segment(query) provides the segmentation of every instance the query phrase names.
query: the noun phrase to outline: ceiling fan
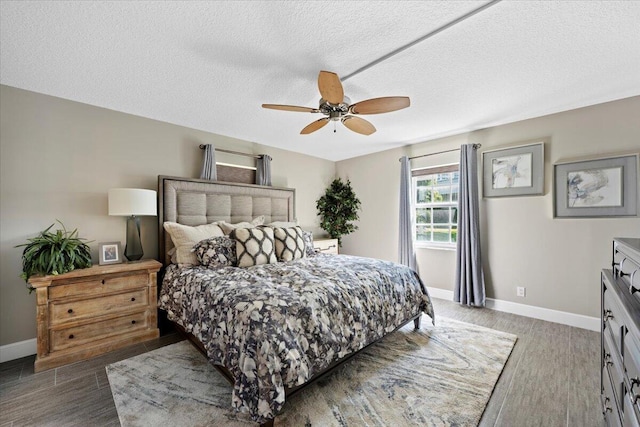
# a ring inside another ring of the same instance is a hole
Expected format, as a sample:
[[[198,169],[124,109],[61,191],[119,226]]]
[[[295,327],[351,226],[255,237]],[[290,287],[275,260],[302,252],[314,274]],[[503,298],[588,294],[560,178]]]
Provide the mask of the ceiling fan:
[[[311,123],[301,130],[300,134],[309,134],[318,130],[323,127],[331,121],[340,121],[349,129],[360,134],[369,135],[375,132],[376,128],[368,121],[355,115],[360,115],[386,113],[402,109],[410,106],[410,97],[385,97],[369,99],[352,104],[350,99],[344,95],[343,87],[337,74],[329,71],[320,71],[318,78],[318,86],[321,97],[318,108],[313,108],[287,105],[271,104],[262,104],[263,108],[298,112],[321,113],[327,116]]]

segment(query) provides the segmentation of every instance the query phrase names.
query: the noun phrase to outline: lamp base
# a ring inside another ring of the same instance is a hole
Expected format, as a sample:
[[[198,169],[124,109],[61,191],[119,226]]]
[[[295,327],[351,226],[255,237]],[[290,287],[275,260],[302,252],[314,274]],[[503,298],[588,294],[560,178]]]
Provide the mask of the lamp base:
[[[131,215],[127,220],[127,227],[126,244],[124,254],[126,258],[130,261],[136,261],[141,259],[143,255],[143,251],[142,246],[140,235],[140,222],[139,217]]]

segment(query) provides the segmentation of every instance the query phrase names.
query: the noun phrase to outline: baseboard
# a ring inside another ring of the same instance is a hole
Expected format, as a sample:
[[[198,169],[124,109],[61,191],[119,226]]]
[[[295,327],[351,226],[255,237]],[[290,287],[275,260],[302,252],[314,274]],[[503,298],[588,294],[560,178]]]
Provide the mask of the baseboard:
[[[599,332],[601,327],[601,321],[599,318],[587,316],[566,312],[501,300],[490,298],[486,298],[486,308],[494,310],[557,323]],[[433,297],[452,301],[454,297],[454,292],[438,288],[428,287],[429,294]]]
[[[0,363],[3,363],[9,361],[36,354],[37,350],[37,338],[27,340],[23,341],[0,346]]]

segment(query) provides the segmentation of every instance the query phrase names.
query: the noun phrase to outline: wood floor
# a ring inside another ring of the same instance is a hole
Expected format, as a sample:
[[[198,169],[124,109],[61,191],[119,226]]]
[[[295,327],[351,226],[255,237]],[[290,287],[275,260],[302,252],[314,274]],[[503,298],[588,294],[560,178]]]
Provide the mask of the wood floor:
[[[518,340],[483,415],[480,426],[504,426],[515,427],[538,426],[574,426],[578,427],[605,426],[600,412],[599,391],[600,338],[599,333],[486,309],[465,308],[444,300],[434,299],[436,316],[443,316],[512,333],[518,336]],[[90,360],[35,374],[33,370],[34,356],[0,364],[0,427],[39,426],[120,426],[104,367],[109,364],[179,341],[181,337],[174,333],[149,342],[136,345]],[[422,321],[422,327],[428,327],[428,322]]]

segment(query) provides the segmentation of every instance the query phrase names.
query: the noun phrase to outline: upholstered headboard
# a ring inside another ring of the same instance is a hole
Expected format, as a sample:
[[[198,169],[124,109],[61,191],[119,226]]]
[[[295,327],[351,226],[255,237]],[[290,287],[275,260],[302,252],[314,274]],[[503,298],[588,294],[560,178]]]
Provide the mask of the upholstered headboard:
[[[165,266],[171,262],[168,253],[173,246],[170,236],[164,231],[163,222],[170,221],[192,226],[200,225],[218,221],[224,221],[232,223],[250,221],[254,218],[263,215],[266,223],[277,221],[292,221],[295,217],[295,189],[269,187],[254,185],[162,176],[158,176],[159,257]]]

